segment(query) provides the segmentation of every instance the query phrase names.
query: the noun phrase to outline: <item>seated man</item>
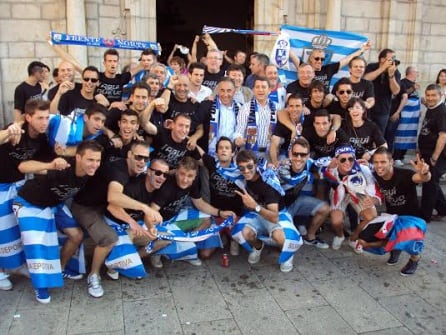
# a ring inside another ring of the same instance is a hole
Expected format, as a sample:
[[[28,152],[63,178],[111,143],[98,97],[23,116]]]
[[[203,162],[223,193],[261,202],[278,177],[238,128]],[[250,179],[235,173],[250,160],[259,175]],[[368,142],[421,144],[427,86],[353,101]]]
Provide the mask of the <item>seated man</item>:
[[[82,275],[73,273],[66,265],[78,248],[83,238],[83,233],[79,226],[64,203],[68,199],[74,196],[85,184],[88,178],[94,175],[100,164],[101,160],[102,147],[94,141],[85,141],[78,146],[75,159],[67,161],[61,158],[57,158],[49,163],[45,163],[31,160],[23,162],[19,165],[19,170],[23,173],[34,173],[43,174],[27,181],[19,191],[15,201],[18,207],[16,213],[21,231],[27,265],[30,271],[32,284],[35,289],[36,299],[41,303],[49,303],[51,299],[47,288],[63,286],[63,278],[81,279]],[[57,228],[69,237],[60,251],[57,237]]]
[[[159,212],[165,221],[173,222],[184,231],[193,230],[207,229],[210,225],[209,215],[225,218],[231,216],[235,217],[234,212],[227,210],[221,210],[204,201],[201,197],[197,176],[198,170],[198,162],[194,159],[190,157],[184,157],[179,163],[174,175],[168,176],[166,181],[160,189],[154,195],[151,207]],[[221,242],[218,238],[218,243],[198,243],[196,248],[200,249],[200,256],[203,258],[209,258],[216,246],[221,246]],[[182,220],[182,215],[181,211],[184,207],[189,196],[190,196],[192,203],[199,211],[188,209],[187,216]],[[202,265],[200,259],[188,260],[189,263],[197,266]]]
[[[309,158],[310,152],[310,143],[302,137],[295,140],[290,147],[289,152],[289,161],[285,164],[281,165],[278,170],[282,188],[285,190],[285,196],[281,198],[281,204],[287,207],[288,211],[292,217],[299,216],[313,216],[306,235],[303,239],[305,244],[315,246],[322,249],[327,249],[329,245],[315,235],[325,220],[329,213],[329,207],[327,203],[305,193],[306,184],[312,188],[313,172],[315,171],[312,159]]]
[[[246,181],[246,188],[241,191],[235,191],[242,199],[244,206],[249,210],[238,222],[234,227],[232,232],[233,238],[250,252],[248,259],[249,264],[255,264],[259,262],[264,245],[264,243],[260,238],[266,239],[272,244],[280,247],[282,252],[279,258],[280,270],[283,272],[290,272],[293,268],[293,259],[295,252],[299,249],[302,244],[302,239],[297,230],[294,226],[291,218],[287,211],[279,208],[280,196],[281,195],[277,189],[281,189],[278,180],[275,180],[274,187],[263,180],[266,175],[262,176],[257,169],[257,156],[253,151],[247,150],[243,150],[238,153],[236,160],[239,169]],[[269,178],[268,181],[274,181]]]
[[[349,145],[344,145],[336,149],[334,158],[324,171],[324,177],[333,184],[330,194],[331,211],[330,214],[332,225],[336,235],[333,240],[332,247],[334,250],[338,250],[345,239],[343,229],[345,211],[349,203],[355,210],[361,219],[360,223],[352,233],[349,240],[349,244],[357,254],[362,252],[362,247],[357,241],[359,233],[366,224],[377,216],[375,205],[381,203],[381,196],[378,190],[371,172],[367,166],[360,166],[355,157],[355,149]]]

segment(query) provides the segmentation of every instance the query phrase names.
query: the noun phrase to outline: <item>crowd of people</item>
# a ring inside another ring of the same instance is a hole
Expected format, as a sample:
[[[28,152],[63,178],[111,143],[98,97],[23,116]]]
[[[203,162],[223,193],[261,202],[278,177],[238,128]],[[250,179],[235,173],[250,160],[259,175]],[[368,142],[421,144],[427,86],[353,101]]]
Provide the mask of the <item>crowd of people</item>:
[[[138,63],[128,65],[120,73],[119,54],[115,49],[105,50],[103,61],[104,71],[80,64],[60,47],[52,46],[63,59],[49,80],[50,67],[36,60],[28,65],[28,78],[16,88],[14,98],[14,122],[0,131],[0,158],[6,160],[0,166],[0,290],[11,290],[10,272],[30,277],[38,302],[50,303],[50,288],[63,287],[63,280],[80,280],[85,272],[82,241],[88,237],[95,243],[87,278],[88,294],[98,298],[105,294],[101,282],[101,267],[110,279],[117,280],[120,275],[140,279],[147,275],[141,258],[148,257],[153,268],[162,268],[164,259],[176,260],[199,266],[219,248],[228,247],[232,256],[239,255],[241,246],[248,251],[249,264],[259,263],[264,246],[280,248],[278,260],[280,272],[292,272],[295,254],[303,244],[324,250],[331,246],[320,237],[321,230],[330,227],[333,232],[332,249],[339,250],[345,242],[358,255],[365,250],[381,254],[390,252],[389,265],[397,264],[402,250],[410,254],[409,262],[399,271],[403,275],[414,275],[420,259],[427,222],[446,214],[446,200],[439,184],[441,175],[446,172],[446,107],[444,101],[446,89],[446,70],[441,70],[435,83],[428,85],[422,98],[415,67],[409,65],[402,80],[394,50],[382,49],[376,63],[368,64],[361,54],[370,48],[370,42],[353,54],[335,63],[328,62],[324,49],[313,49],[306,64],[292,53],[290,59],[297,68],[298,79],[286,85],[280,80],[278,69],[264,53],[236,51],[232,57],[220,50],[209,35],[194,38],[190,55],[185,47],[175,45],[167,65],[160,63],[152,50],[143,50]],[[426,112],[418,138],[418,155],[408,168],[403,169],[405,149],[398,146],[397,129],[405,120],[403,114],[410,99],[424,102]],[[333,83],[332,78],[344,65],[349,67],[350,75]],[[197,45],[201,40],[207,45],[207,54],[197,62]],[[416,187],[422,183],[422,207],[418,203]],[[81,74],[80,84],[75,79],[76,71]],[[378,213],[384,204],[386,216]]]

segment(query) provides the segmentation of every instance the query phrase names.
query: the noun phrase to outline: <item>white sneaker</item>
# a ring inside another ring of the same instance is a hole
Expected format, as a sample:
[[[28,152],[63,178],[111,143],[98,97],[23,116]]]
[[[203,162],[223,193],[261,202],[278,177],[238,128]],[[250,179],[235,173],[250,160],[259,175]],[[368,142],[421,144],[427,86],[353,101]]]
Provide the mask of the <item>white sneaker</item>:
[[[109,278],[113,280],[118,280],[119,278],[119,272],[118,272],[113,269],[107,269],[107,272],[106,273]]]
[[[4,272],[0,272],[0,290],[10,290],[14,287],[13,286],[10,280],[8,279],[9,275]]]
[[[363,252],[363,248],[361,244],[359,244],[357,240],[353,241],[352,240],[348,240],[348,243],[349,245],[353,250],[356,254],[361,254]]]
[[[281,264],[280,265],[280,270],[285,273],[290,272],[293,268],[293,257],[295,256],[292,256],[285,262]]]
[[[332,249],[337,250],[339,250],[345,238],[344,236],[340,237],[336,236],[333,239],[332,245]]]
[[[198,258],[194,259],[189,259],[184,261],[194,266],[200,266],[202,265],[202,261]]]
[[[101,284],[101,279],[99,275],[95,274],[90,274],[87,279],[88,285],[88,293],[93,297],[98,298],[103,296],[104,292],[104,291]]]
[[[399,167],[405,166],[404,165],[404,163],[400,160],[395,160],[394,162],[394,166]]]
[[[239,254],[239,245],[235,240],[231,240],[230,243],[230,255],[234,256],[238,256]]]
[[[254,247],[253,246],[252,251],[249,255],[248,258],[248,262],[251,264],[255,264],[259,262],[261,257],[261,253],[262,253],[264,247],[264,243],[262,241],[262,246],[259,250]]]
[[[150,258],[150,262],[153,267],[159,269],[163,268],[163,263],[161,261],[161,255],[151,255]]]

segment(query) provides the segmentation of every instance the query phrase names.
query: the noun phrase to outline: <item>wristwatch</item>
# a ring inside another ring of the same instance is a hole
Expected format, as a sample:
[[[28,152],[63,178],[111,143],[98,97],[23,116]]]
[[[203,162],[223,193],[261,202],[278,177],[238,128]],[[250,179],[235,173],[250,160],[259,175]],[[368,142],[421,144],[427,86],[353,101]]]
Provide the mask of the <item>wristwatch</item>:
[[[260,213],[261,209],[261,205],[257,204],[254,209],[255,209],[255,212]]]

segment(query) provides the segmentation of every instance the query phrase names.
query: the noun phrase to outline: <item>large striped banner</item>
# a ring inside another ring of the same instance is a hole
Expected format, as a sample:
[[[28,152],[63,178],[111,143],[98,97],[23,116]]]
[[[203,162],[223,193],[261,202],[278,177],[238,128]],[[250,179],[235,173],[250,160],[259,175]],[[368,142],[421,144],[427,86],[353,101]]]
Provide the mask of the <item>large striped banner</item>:
[[[401,117],[400,122],[396,131],[395,136],[394,149],[416,149],[417,141],[418,126],[420,114],[420,110],[421,106],[419,97],[409,97],[409,98],[401,113]]]
[[[141,50],[150,49],[159,54],[161,53],[161,49],[160,44],[156,42],[138,41],[115,39],[111,38],[95,37],[69,34],[54,32],[50,32],[52,44],[69,45],[76,45],[92,47],[96,47],[113,48],[120,49],[137,50]]]
[[[282,82],[286,84],[297,79],[297,71],[293,64],[289,61],[289,53],[290,49],[302,62],[308,62],[308,58],[313,49],[324,49],[325,53],[325,59],[324,64],[327,64],[336,62],[360,49],[364,43],[368,41],[367,37],[353,33],[336,31],[311,29],[286,25],[282,25],[280,34],[271,53],[271,62],[277,65],[279,69],[279,75]],[[332,78],[331,86],[340,78],[349,76],[348,67],[344,67]]]
[[[217,27],[204,25],[202,29],[202,33],[205,34],[231,33],[243,34],[250,35],[265,35],[269,36],[278,35],[277,33],[265,31],[253,30],[242,29],[226,28]]]

